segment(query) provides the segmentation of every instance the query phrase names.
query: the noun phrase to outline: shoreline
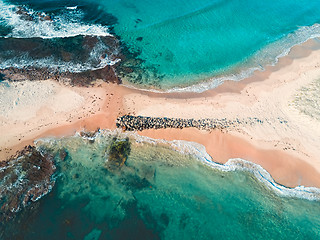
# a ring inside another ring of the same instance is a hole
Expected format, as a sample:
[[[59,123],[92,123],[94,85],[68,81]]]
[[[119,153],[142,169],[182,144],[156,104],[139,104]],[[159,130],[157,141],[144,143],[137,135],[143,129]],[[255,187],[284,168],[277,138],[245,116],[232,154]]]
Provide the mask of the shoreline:
[[[319,146],[320,132],[316,129],[320,123],[302,114],[296,109],[288,104],[292,96],[303,86],[310,83],[320,75],[320,70],[316,67],[320,65],[320,48],[313,39],[300,45],[293,47],[288,55],[279,59],[277,65],[266,67],[266,71],[257,71],[250,77],[238,82],[227,81],[218,87],[202,93],[156,93],[98,81],[94,87],[68,87],[49,80],[33,84],[28,82],[12,83],[15,89],[21,90],[20,93],[27,93],[33,89],[34,93],[25,99],[36,98],[33,102],[23,101],[23,94],[18,104],[13,104],[12,109],[4,109],[0,116],[0,131],[4,133],[0,143],[1,148],[0,159],[5,160],[26,145],[32,145],[34,140],[48,136],[59,137],[72,135],[79,130],[93,131],[98,128],[105,129],[115,129],[117,117],[128,114],[158,117],[169,117],[222,118],[233,119],[238,116],[261,116],[271,122],[261,127],[240,127],[236,129],[219,131],[215,130],[210,132],[193,129],[174,129],[146,130],[137,133],[140,135],[169,140],[186,140],[200,143],[205,146],[213,160],[222,163],[231,158],[240,158],[257,163],[269,172],[275,181],[285,186],[292,187],[299,185],[320,187],[320,171]],[[280,117],[289,121],[289,127],[279,126],[274,120]],[[313,123],[313,129],[308,129],[304,126],[300,126],[304,120]],[[9,101],[17,99],[12,96],[6,96]],[[48,90],[44,95],[39,94],[44,88]],[[36,90],[34,85],[39,85]]]
[[[146,88],[143,86],[138,86],[126,81],[121,83],[126,87],[130,89],[137,90],[143,92],[151,92],[157,94],[182,94],[189,93],[202,94],[211,90],[219,88],[224,88],[225,83],[239,83],[245,81],[249,79],[260,77],[265,77],[265,72],[270,72],[285,66],[291,63],[294,59],[299,58],[307,57],[312,51],[320,49],[320,37],[314,36],[293,45],[282,53],[275,57],[274,61],[258,67],[244,68],[246,70],[242,70],[234,75],[232,74],[223,75],[216,77],[205,77],[200,80],[192,85],[174,86],[170,88],[161,89],[153,88]],[[238,78],[237,75],[243,75],[242,72],[249,72],[242,77]],[[219,81],[219,84],[214,83],[215,81]],[[257,79],[253,80],[256,81]],[[202,90],[195,90],[200,89]]]

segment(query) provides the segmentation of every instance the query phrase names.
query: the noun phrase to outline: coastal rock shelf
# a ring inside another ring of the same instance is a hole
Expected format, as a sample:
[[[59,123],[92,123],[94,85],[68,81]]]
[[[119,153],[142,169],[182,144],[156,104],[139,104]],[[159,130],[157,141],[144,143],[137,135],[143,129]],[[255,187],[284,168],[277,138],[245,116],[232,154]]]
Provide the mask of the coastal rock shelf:
[[[121,53],[119,40],[115,37],[111,36],[84,36],[68,37],[59,39],[41,38],[0,38],[0,46],[3,46],[0,50],[0,81],[4,80],[13,81],[23,81],[27,80],[32,81],[52,79],[63,83],[67,85],[78,86],[88,86],[93,84],[96,80],[100,79],[106,82],[110,82],[119,84],[121,81],[116,72],[116,68],[121,60],[125,58]],[[11,54],[6,55],[7,51]]]
[[[264,119],[262,120],[255,117],[251,118],[229,120],[225,118],[221,119],[201,119],[197,120],[192,118],[190,119],[175,118],[159,117],[151,117],[137,116],[125,115],[118,118],[116,122],[116,126],[124,130],[133,131],[141,131],[147,129],[173,128],[187,128],[191,127],[196,128],[203,130],[222,129],[233,127],[249,125],[261,124],[270,122],[270,120]],[[276,119],[281,123],[287,125],[287,121],[280,118]]]
[[[43,196],[50,192],[54,185],[55,181],[53,176],[55,172],[56,168],[53,161],[52,156],[46,155],[42,155],[35,147],[27,146],[15,156],[8,160],[0,162],[0,221],[1,223],[15,216],[15,213],[21,210],[32,202],[35,202]]]

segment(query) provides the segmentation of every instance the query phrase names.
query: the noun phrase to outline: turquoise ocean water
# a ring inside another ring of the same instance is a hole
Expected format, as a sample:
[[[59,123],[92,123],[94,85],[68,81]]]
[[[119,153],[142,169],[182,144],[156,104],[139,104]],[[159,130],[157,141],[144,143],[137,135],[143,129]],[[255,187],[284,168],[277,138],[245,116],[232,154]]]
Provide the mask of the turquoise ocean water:
[[[0,14],[0,35],[7,37],[24,38],[46,38],[50,45],[53,38],[68,38],[72,49],[76,47],[73,43],[75,34],[103,36],[108,31],[118,36],[124,45],[127,59],[121,63],[119,75],[130,84],[138,84],[138,87],[168,89],[186,87],[197,83],[201,83],[191,89],[195,91],[200,91],[218,85],[225,79],[238,80],[248,75],[255,69],[262,69],[265,65],[274,63],[279,55],[285,55],[292,46],[305,41],[309,38],[319,36],[320,30],[320,14],[319,1],[315,0],[304,1],[300,0],[287,1],[283,0],[272,0],[260,1],[248,0],[244,1],[234,0],[206,0],[190,1],[172,0],[168,1],[158,0],[151,1],[143,0],[81,0],[77,1],[31,0],[23,0],[11,1],[12,5],[2,0]],[[26,21],[20,21],[12,9],[17,5],[26,5],[30,11],[38,11],[47,13],[54,16],[53,24],[40,22],[32,24]],[[18,65],[16,66],[30,65],[32,61],[27,61],[24,51],[24,59],[11,61],[7,59],[2,59],[2,66]],[[51,62],[46,59],[34,59],[33,64],[41,66],[58,66],[62,69],[66,63],[58,65],[56,60]],[[86,61],[87,69],[101,67],[107,63],[98,64],[91,61]],[[85,69],[77,62],[67,68],[72,71],[80,71]],[[91,54],[97,59],[101,53],[98,49]],[[9,58],[3,52],[0,57]]]
[[[51,138],[37,143],[38,149],[54,154],[57,164],[56,185],[51,193],[41,199],[36,210],[27,207],[24,211],[29,212],[18,223],[7,224],[2,233],[4,238],[9,236],[13,239],[318,239],[320,235],[320,202],[282,196],[258,181],[251,172],[243,171],[221,171],[204,164],[193,155],[182,153],[167,143],[154,144],[151,140],[130,138],[131,152],[126,164],[119,168],[108,168],[106,151],[115,135],[120,142],[128,136],[111,132],[104,132],[96,136],[94,141],[77,136],[55,140]],[[60,157],[59,149],[65,149],[67,156],[63,161]]]
[[[314,34],[319,34],[319,24],[320,18],[319,1],[295,1],[276,0],[258,1],[250,0],[244,1],[206,0],[194,1],[190,0],[182,1],[178,0],[164,1],[160,0],[150,1],[143,0],[135,1],[116,1],[111,4],[107,1],[102,0],[98,2],[118,19],[118,23],[113,30],[128,44],[131,49],[140,52],[139,56],[143,61],[142,65],[148,73],[142,74],[142,79],[136,76],[137,82],[146,83],[155,77],[161,87],[186,86],[208,78],[220,78],[236,74],[235,79],[245,76],[254,68],[259,68],[273,62],[277,56],[286,52],[292,45],[305,40]],[[301,26],[307,26],[304,30]]]
[[[310,200],[309,193],[284,188],[260,176],[259,168],[254,168],[249,171],[226,171],[221,167],[205,164],[194,155],[178,152],[167,144],[137,143],[135,139],[131,139],[131,152],[124,166],[114,169],[108,169],[106,150],[111,143],[112,133],[105,133],[97,137],[93,142],[79,136],[38,142],[37,146],[41,151],[53,154],[57,165],[56,184],[50,193],[18,213],[16,218],[0,225],[0,239],[306,239],[320,239],[320,208],[319,201]],[[59,71],[79,72],[111,65],[117,60],[109,56],[101,58],[108,46],[102,37],[112,34],[121,40],[121,50],[125,55],[117,70],[126,83],[139,87],[182,91],[186,90],[199,91],[218,85],[225,79],[239,80],[253,71],[275,62],[278,56],[285,55],[292,46],[320,34],[320,2],[314,0],[218,1],[201,0],[195,1],[98,0],[64,1],[52,0],[6,1],[0,0],[0,68],[15,67],[43,67]],[[93,48],[85,49],[80,43],[89,36],[96,36]],[[34,18],[32,22],[17,14],[17,6],[24,6],[26,11]],[[54,20],[45,22],[37,19],[38,13],[49,14]],[[65,149],[67,156],[65,160],[60,159],[59,149]],[[29,48],[36,42],[39,48]],[[73,60],[68,59],[69,53]]]

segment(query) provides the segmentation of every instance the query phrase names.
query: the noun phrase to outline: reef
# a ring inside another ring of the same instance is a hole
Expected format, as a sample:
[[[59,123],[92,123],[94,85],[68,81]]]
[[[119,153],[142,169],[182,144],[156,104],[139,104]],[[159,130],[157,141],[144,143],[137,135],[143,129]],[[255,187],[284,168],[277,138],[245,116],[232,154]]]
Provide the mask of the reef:
[[[35,148],[36,147],[28,146],[16,154],[17,155],[5,161],[0,162],[0,221],[2,222],[13,218],[15,214],[27,206],[32,202],[35,202],[51,191],[54,186],[55,182],[54,174],[56,169],[52,155],[44,155]]]
[[[31,81],[52,79],[73,86],[85,86],[92,85],[96,80],[100,79],[106,82],[110,82],[120,84],[121,81],[116,72],[117,60],[121,59],[119,42],[117,38],[110,35],[111,36],[78,36],[70,38],[54,39],[48,39],[36,38],[30,39],[8,38],[0,39],[0,58],[9,59],[17,59],[15,65],[10,67],[6,67],[0,70],[2,80],[15,81],[22,81],[27,80]],[[37,66],[37,62],[48,61],[44,59],[52,59],[52,61],[60,63],[58,66],[51,66],[44,62],[44,66]],[[19,59],[23,59],[27,55],[31,66],[25,65],[19,66]],[[102,61],[113,61],[115,64],[107,64],[103,67],[100,66]],[[84,65],[83,63],[87,63],[86,69],[82,69]],[[32,62],[36,63],[33,67]],[[95,58],[92,54],[96,54]],[[78,70],[78,66],[81,66]]]
[[[130,138],[121,139],[117,139],[117,137],[114,137],[111,142],[106,152],[107,152],[107,156],[106,167],[109,170],[114,170],[122,167],[125,163],[131,151],[131,145],[129,139]]]

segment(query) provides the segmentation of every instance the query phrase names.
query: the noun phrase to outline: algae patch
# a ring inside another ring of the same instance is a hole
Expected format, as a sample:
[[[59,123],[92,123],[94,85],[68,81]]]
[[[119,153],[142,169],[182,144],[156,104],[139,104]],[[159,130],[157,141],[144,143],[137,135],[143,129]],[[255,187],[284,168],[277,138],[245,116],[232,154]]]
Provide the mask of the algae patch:
[[[118,137],[114,137],[111,142],[111,143],[107,149],[106,153],[107,153],[106,169],[113,170],[119,168],[120,168],[124,165],[130,154],[131,150],[131,144],[129,140],[129,138],[121,139],[116,138]]]

